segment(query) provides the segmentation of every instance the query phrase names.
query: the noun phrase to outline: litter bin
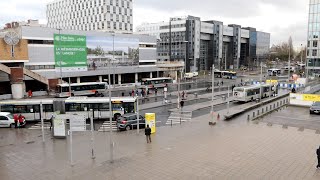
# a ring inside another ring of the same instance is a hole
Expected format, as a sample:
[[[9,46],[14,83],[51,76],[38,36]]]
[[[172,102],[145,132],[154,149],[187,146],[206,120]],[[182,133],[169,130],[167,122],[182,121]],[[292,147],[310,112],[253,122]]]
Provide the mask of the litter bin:
[[[194,97],[197,98],[198,98],[198,94],[196,93],[194,93]]]

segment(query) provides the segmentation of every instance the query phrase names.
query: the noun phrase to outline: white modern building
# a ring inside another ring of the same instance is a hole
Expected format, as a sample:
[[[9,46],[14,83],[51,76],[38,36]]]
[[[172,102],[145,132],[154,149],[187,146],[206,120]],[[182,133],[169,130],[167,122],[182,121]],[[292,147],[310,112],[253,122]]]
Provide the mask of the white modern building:
[[[160,39],[160,34],[164,32],[166,32],[166,30],[160,30],[160,27],[166,25],[168,26],[169,24],[169,22],[161,22],[157,23],[144,23],[136,27],[136,33],[139,34],[143,34],[152,36],[156,36],[157,39]]]
[[[54,0],[56,1],[47,4],[47,12],[46,10],[48,27],[53,28],[59,29],[78,30],[87,31],[94,30],[109,31],[113,31],[119,33],[132,33],[133,29],[133,7],[132,0]]]

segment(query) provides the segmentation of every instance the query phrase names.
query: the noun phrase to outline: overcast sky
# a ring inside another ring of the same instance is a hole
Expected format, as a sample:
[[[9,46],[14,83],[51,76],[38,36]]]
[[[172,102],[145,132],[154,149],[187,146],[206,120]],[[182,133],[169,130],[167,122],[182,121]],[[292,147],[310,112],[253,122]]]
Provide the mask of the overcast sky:
[[[201,20],[217,20],[222,21],[226,24],[238,24],[244,27],[249,26],[257,28],[257,30],[271,33],[271,44],[276,44],[283,41],[287,41],[291,35],[295,46],[298,47],[302,44],[306,45],[307,29],[308,7],[308,0],[134,0],[134,6],[133,14],[134,18],[134,27],[144,22],[151,22],[168,21],[169,17],[191,15],[201,17]],[[39,19],[41,23],[46,23],[45,4],[53,0],[0,0],[0,23],[2,27],[6,22],[33,19]]]

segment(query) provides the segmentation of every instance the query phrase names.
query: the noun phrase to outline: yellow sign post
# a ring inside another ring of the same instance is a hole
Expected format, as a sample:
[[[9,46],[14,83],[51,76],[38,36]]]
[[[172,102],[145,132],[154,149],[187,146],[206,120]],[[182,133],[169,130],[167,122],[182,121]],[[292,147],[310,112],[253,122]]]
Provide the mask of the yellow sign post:
[[[156,117],[155,113],[146,113],[145,115],[146,127],[148,124],[151,129],[151,132],[152,134],[156,132]]]

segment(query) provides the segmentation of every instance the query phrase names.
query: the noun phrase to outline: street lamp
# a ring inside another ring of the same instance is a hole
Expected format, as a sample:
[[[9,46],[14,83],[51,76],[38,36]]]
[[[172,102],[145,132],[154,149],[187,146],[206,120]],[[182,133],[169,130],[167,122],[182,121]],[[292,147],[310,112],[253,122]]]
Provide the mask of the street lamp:
[[[60,78],[61,84],[63,82],[62,77],[62,61],[61,46],[61,30],[63,29],[60,28],[56,29],[59,31],[59,59],[60,73]],[[62,91],[62,85],[60,91],[61,93]]]
[[[214,70],[215,68],[213,63],[212,68],[212,73],[211,71],[212,79],[212,95],[211,104],[211,108],[212,122],[214,122],[213,110],[214,104],[213,106],[214,96]]]
[[[112,108],[111,91],[111,85],[110,87],[111,81],[111,65],[109,62],[108,82],[109,86],[108,90],[109,96],[109,109],[110,115],[109,113],[110,119],[109,117],[110,129],[110,162],[113,163],[113,147],[114,145],[113,139],[112,135],[113,137],[112,120],[113,113]]]

